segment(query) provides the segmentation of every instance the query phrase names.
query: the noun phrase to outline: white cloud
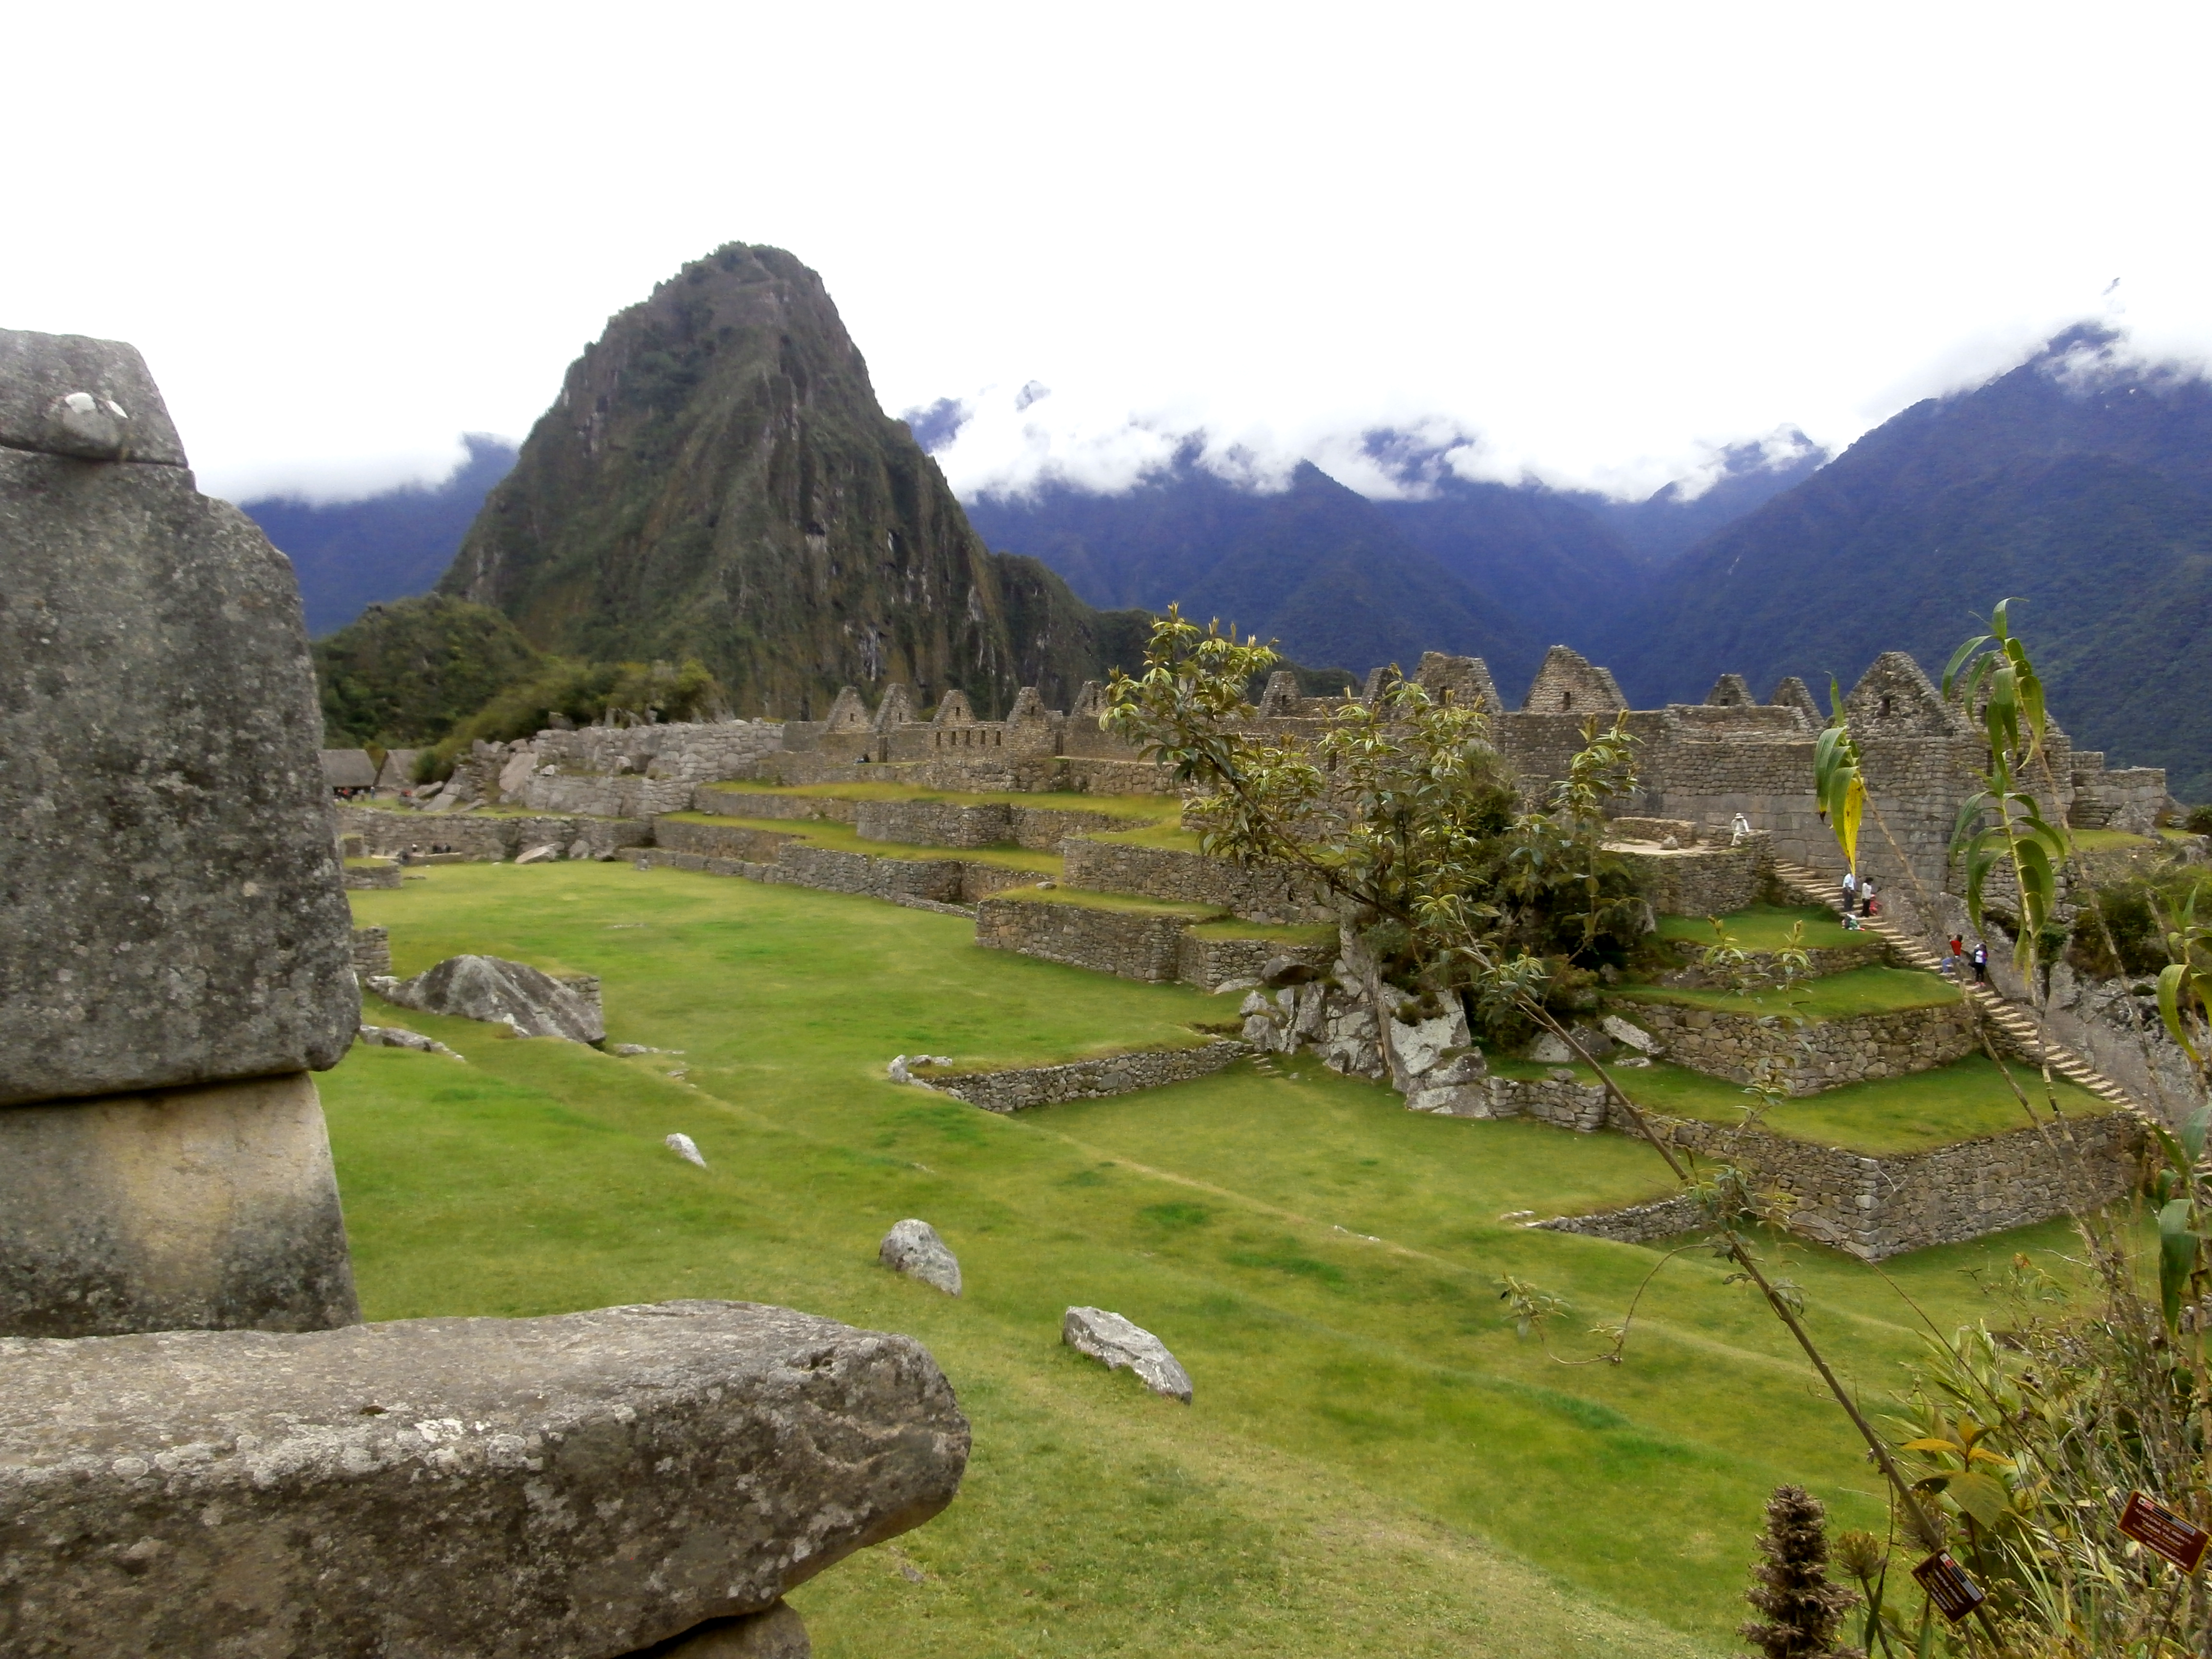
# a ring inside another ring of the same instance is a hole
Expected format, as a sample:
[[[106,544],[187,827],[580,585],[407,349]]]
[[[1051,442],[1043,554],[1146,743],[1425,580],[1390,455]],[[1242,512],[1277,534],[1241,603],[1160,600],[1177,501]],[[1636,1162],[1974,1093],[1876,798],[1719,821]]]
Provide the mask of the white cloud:
[[[1636,494],[1710,467],[1719,447],[1788,422],[1836,447],[1912,398],[1957,385],[2118,295],[2142,350],[2212,352],[2212,220],[2201,214],[2201,88],[2212,11],[2185,4],[1813,3],[1176,7],[1131,0],[1114,7],[662,6],[647,26],[592,7],[29,9],[9,20],[9,47],[24,63],[100,61],[99,97],[56,76],[14,88],[10,119],[62,147],[11,174],[0,325],[120,336],[147,350],[206,483],[236,493],[288,479],[320,489],[448,457],[456,431],[526,432],[582,343],[683,262],[728,239],[780,243],[823,270],[893,410],[990,385],[1007,406],[958,447],[972,476],[1121,477],[1200,429],[1223,463],[1273,477],[1297,454],[1329,453],[1356,472],[1358,433],[1429,422],[1478,438],[1455,466]],[[1052,396],[1012,410],[1032,379]]]

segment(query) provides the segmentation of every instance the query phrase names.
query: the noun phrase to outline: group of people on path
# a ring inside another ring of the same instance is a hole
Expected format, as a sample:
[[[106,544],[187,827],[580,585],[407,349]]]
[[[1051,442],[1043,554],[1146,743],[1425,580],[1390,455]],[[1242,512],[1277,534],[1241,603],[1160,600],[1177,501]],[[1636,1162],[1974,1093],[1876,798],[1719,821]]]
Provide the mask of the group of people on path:
[[[1861,931],[1861,917],[1875,917],[1881,914],[1881,902],[1871,878],[1861,881],[1853,871],[1847,871],[1841,882],[1844,898],[1842,925],[1848,931]],[[1960,976],[1963,968],[1970,964],[1977,983],[1986,984],[1988,955],[1985,945],[1978,941],[1968,953],[1962,935],[1954,934],[1948,941],[1948,951],[1944,969],[1954,980]]]

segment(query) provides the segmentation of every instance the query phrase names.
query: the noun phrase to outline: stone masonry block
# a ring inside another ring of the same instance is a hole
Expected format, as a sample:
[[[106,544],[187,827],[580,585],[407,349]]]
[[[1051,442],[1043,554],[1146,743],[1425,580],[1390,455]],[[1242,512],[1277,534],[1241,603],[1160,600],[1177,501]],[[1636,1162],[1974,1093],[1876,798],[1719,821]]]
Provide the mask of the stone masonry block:
[[[327,1068],[344,1054],[357,1021],[347,908],[318,748],[321,723],[292,568],[242,513],[198,494],[181,465],[113,464],[0,447],[0,1106]],[[0,405],[13,411],[44,395],[42,374],[88,373],[77,359],[106,361],[119,378],[144,372],[128,349],[48,336],[0,335]]]
[[[320,1330],[358,1319],[337,1189],[315,1087],[307,1075],[294,1075],[0,1111],[0,1334],[76,1338],[147,1329],[250,1328],[277,1331]]]

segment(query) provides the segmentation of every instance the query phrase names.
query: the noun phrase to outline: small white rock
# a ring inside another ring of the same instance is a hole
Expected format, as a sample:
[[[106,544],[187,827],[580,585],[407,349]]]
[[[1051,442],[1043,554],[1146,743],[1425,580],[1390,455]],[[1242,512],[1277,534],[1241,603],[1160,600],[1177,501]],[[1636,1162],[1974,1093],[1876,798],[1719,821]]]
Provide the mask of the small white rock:
[[[702,1169],[708,1166],[691,1137],[679,1132],[671,1133],[665,1137],[664,1144],[685,1161]]]

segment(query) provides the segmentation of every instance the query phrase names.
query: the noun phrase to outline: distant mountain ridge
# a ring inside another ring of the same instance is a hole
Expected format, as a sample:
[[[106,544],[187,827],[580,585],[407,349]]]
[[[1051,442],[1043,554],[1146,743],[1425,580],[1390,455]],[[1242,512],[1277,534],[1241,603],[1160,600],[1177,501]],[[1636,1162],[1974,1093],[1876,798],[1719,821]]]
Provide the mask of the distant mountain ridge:
[[[2165,765],[2184,799],[2212,794],[2212,386],[2185,374],[2130,365],[2109,331],[2086,326],[2059,335],[2027,362],[1976,389],[1917,404],[1868,434],[1826,467],[1711,536],[1658,576],[1643,603],[1616,617],[1598,648],[1638,702],[1698,697],[1720,672],[1742,672],[1760,692],[1785,673],[1850,684],[1882,649],[1905,649],[1935,672],[1997,599],[2017,598],[2011,621],[2034,649],[2056,715],[2079,746],[2111,750],[2117,763]]]
[[[1117,494],[1087,492],[1050,480],[1020,495],[978,495],[965,502],[971,521],[994,547],[1040,557],[1093,605],[1182,605],[1190,612],[1232,617],[1304,661],[1364,672],[1382,663],[1417,661],[1424,649],[1482,655],[1507,685],[1531,678],[1550,644],[1595,642],[1641,599],[1656,571],[1711,526],[1789,487],[1818,466],[1825,453],[1800,440],[1779,467],[1759,445],[1744,445],[1725,455],[1721,480],[1694,498],[1672,484],[1641,502],[1614,502],[1595,494],[1463,479],[1440,464],[1438,453],[1385,430],[1368,434],[1370,453],[1402,470],[1421,493],[1409,499],[1367,499],[1304,463],[1280,492],[1250,490],[1205,470],[1193,444],[1171,465]],[[957,432],[950,404],[944,401],[908,418],[941,443]]]
[[[353,501],[319,503],[283,495],[258,497],[238,504],[291,561],[298,576],[310,635],[322,636],[351,622],[370,605],[426,592],[444,574],[490,489],[512,468],[517,452],[513,445],[487,434],[465,435],[466,459],[441,483],[405,485]]]

